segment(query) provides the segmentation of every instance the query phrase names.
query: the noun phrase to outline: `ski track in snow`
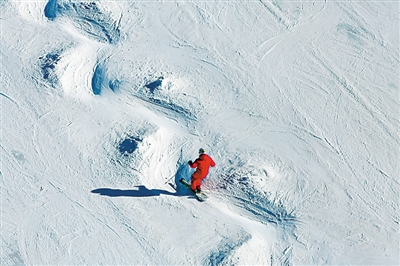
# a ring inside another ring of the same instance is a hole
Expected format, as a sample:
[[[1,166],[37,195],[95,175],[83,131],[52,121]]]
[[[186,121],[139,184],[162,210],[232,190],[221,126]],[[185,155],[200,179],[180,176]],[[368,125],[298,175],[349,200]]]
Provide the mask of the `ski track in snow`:
[[[2,133],[1,144],[2,265],[57,264],[291,265],[296,264],[399,264],[398,168],[398,113],[399,65],[398,36],[392,35],[392,20],[398,21],[398,3],[390,2],[272,2],[263,0],[251,2],[81,2],[62,0],[50,0],[46,2],[6,2],[2,4],[1,89],[0,93]],[[199,147],[205,147],[218,164],[203,184],[209,199],[200,204],[183,188],[177,185],[180,178],[189,179],[192,171],[186,163],[195,156]]]

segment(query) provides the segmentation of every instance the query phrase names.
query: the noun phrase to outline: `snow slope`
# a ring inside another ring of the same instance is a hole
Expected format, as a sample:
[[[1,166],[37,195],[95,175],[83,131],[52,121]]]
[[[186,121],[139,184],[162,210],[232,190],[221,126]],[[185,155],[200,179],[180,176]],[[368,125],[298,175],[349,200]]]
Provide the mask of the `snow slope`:
[[[311,265],[400,265],[399,244],[399,6],[398,1],[136,1],[82,1],[50,0],[46,1],[5,1],[1,2],[1,265],[63,264],[78,265],[135,265],[139,264],[162,265]],[[202,186],[210,198],[204,203],[197,202],[177,181],[182,177],[189,179],[191,171],[185,162],[195,159],[200,147],[204,147],[217,163]]]

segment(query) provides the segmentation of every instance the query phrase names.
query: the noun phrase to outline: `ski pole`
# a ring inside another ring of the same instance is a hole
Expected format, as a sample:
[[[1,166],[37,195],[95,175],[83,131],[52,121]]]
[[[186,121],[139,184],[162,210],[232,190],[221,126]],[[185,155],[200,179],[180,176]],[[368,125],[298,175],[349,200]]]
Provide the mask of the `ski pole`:
[[[169,177],[165,183],[166,185],[173,177],[177,176],[176,175],[181,169],[185,164],[182,164],[178,169],[175,174],[173,174],[170,178]]]

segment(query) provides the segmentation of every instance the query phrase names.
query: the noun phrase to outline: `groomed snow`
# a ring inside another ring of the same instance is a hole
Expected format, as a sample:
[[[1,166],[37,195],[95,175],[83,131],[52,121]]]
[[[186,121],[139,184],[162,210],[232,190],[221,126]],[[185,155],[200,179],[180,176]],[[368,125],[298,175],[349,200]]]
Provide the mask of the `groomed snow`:
[[[0,93],[1,111],[1,265],[400,265],[399,192],[399,106],[399,1],[102,1],[9,1],[1,2],[1,89]],[[183,177],[189,180],[191,173],[186,161],[195,159],[201,146],[217,163],[202,186],[209,198],[201,204],[176,181]]]

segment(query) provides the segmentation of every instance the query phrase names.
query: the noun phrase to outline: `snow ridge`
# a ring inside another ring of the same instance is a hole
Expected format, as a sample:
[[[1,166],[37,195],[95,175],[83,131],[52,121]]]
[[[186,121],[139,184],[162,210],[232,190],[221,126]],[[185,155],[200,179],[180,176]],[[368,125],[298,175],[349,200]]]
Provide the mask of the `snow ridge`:
[[[120,31],[117,25],[117,22],[112,20],[109,16],[103,13],[95,2],[79,2],[64,0],[49,0],[44,10],[44,14],[48,19],[53,20],[59,16],[63,16],[73,20],[75,26],[85,33],[88,37],[100,42],[114,44],[118,42],[120,38]]]

